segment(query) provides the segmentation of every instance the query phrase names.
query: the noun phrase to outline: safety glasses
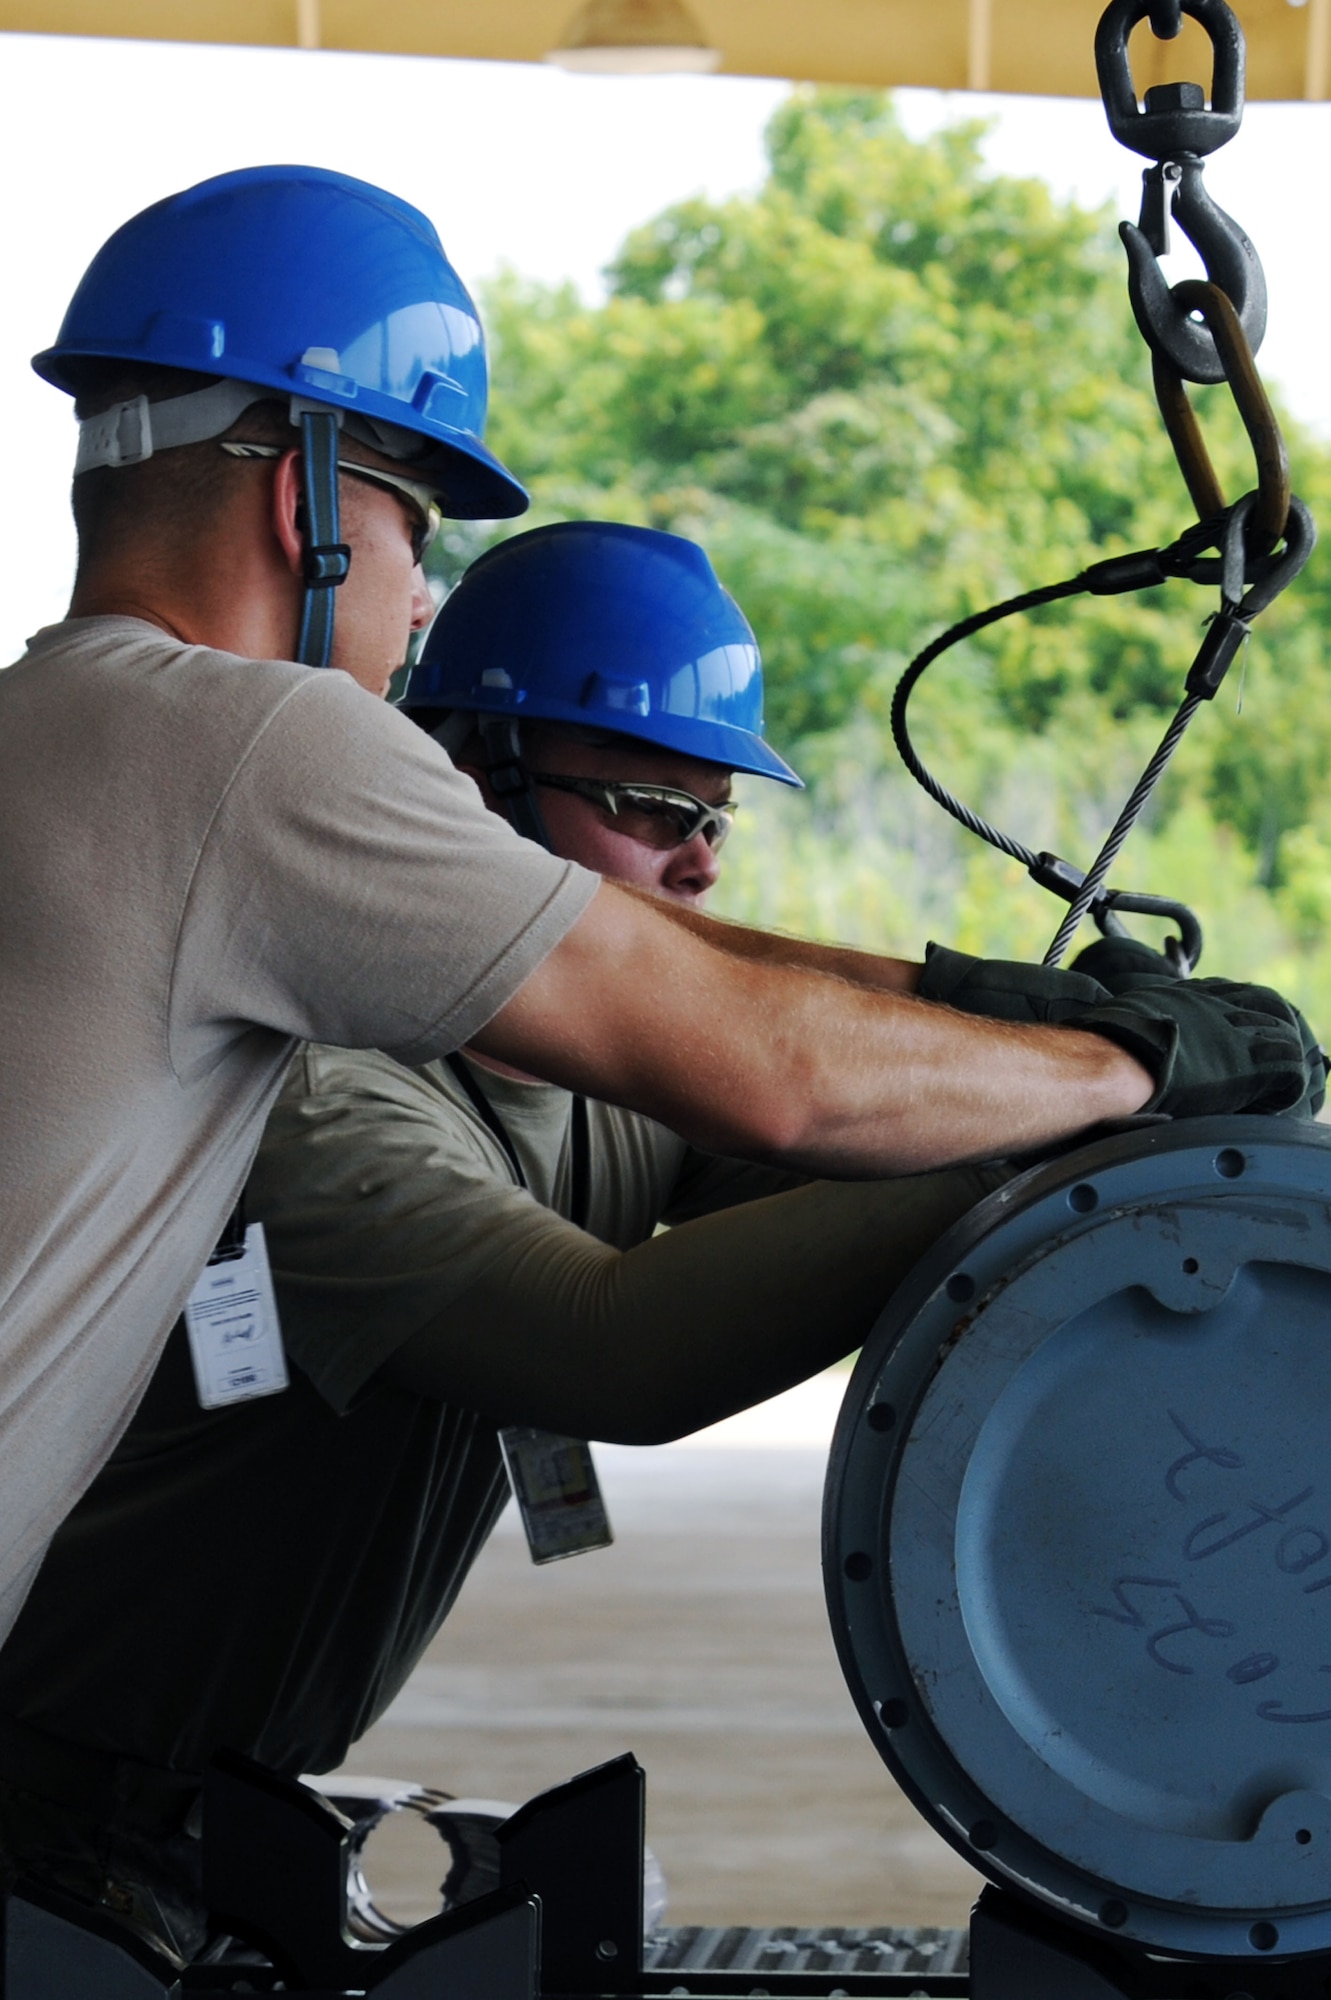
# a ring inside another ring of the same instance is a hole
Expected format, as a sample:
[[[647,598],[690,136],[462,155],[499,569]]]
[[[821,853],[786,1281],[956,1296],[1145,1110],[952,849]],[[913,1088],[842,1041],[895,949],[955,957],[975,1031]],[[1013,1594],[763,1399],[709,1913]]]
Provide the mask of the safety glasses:
[[[587,799],[616,819],[616,830],[651,848],[668,849],[684,845],[701,834],[713,852],[720,848],[730,832],[737,805],[730,799],[711,805],[682,789],[645,783],[582,778],[529,770],[526,775],[536,784]]]
[[[439,532],[444,517],[433,489],[425,484],[379,468],[339,459],[337,463],[339,471],[362,481],[391,491],[408,502],[415,517],[411,525],[411,543],[414,563],[419,565]],[[242,441],[224,441],[220,448],[230,456],[241,459],[275,459],[285,455],[280,447]]]

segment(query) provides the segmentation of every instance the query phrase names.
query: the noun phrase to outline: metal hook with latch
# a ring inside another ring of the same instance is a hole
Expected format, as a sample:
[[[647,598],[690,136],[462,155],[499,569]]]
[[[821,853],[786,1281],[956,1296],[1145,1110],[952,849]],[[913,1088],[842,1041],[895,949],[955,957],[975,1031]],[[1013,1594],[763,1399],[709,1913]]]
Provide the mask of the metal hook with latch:
[[[1230,300],[1251,352],[1256,353],[1266,331],[1267,293],[1264,274],[1253,244],[1239,225],[1208,194],[1202,182],[1202,160],[1186,155],[1148,169],[1144,175],[1141,223],[1120,222],[1119,233],[1129,260],[1128,292],[1138,327],[1154,352],[1168,361],[1180,377],[1198,383],[1218,383],[1226,378],[1226,364],[1212,330],[1192,316],[1182,297],[1183,285],[1169,286],[1157,258],[1168,250],[1168,220],[1171,214],[1202,257],[1208,280]]]
[[[1203,157],[1227,142],[1239,129],[1244,103],[1245,49],[1241,26],[1225,0],[1111,0],[1096,31],[1096,64],[1110,130],[1122,144],[1156,161],[1143,175],[1143,201],[1138,225],[1123,222],[1119,229],[1129,261],[1129,295],[1142,337],[1187,380],[1209,384],[1225,379],[1225,367],[1210,329],[1194,320],[1162,273],[1157,259],[1168,253],[1171,217],[1197,249],[1209,279],[1231,299],[1251,350],[1257,352],[1265,333],[1267,305],[1265,278],[1255,248],[1239,224],[1213,201],[1203,185]],[[1184,13],[1197,21],[1210,38],[1213,51],[1212,104],[1208,110],[1203,87],[1186,81],[1148,88],[1143,109],[1138,108],[1128,56],[1128,35],[1148,14],[1154,31],[1175,28]]]

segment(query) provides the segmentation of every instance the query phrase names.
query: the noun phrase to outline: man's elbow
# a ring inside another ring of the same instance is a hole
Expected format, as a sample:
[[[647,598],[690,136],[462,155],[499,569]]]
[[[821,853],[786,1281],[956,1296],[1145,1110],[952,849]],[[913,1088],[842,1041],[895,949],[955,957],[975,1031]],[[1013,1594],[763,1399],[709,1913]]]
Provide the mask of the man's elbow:
[[[733,1071],[699,1093],[694,1103],[690,1138],[707,1150],[768,1165],[801,1165],[814,1155],[826,1137],[830,1119],[829,1093],[822,1087],[816,1064],[803,1060],[783,1061],[778,1055],[746,1074]]]

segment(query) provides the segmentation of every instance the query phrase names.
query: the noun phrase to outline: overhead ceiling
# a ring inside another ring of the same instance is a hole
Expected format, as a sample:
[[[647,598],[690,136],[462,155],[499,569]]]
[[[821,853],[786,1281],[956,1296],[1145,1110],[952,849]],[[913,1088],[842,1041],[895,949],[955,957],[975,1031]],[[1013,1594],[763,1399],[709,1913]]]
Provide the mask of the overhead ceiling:
[[[1074,96],[1097,95],[1090,49],[1102,0],[689,0],[694,13],[721,54],[723,72],[822,81]],[[537,62],[559,41],[577,0],[0,0],[0,31],[300,47]],[[1249,45],[1249,98],[1323,99],[1331,95],[1331,0],[1236,0]],[[1208,78],[1204,38],[1190,22],[1176,44],[1159,44],[1142,28],[1133,43],[1138,91],[1155,81]]]

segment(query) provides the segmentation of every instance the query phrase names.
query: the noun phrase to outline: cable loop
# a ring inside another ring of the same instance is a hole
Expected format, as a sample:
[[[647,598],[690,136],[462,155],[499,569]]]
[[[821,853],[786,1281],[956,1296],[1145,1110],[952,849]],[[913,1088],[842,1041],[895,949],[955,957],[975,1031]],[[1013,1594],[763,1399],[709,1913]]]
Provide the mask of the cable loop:
[[[1175,287],[1173,296],[1184,310],[1200,315],[1212,336],[1223,371],[1254,452],[1258,481],[1258,501],[1249,532],[1263,553],[1272,547],[1284,531],[1291,496],[1288,456],[1282,433],[1259,375],[1250,344],[1231,299],[1214,283],[1190,279]],[[1154,387],[1158,406],[1191,498],[1201,520],[1217,515],[1225,509],[1222,491],[1180,371],[1158,348],[1152,356]]]

